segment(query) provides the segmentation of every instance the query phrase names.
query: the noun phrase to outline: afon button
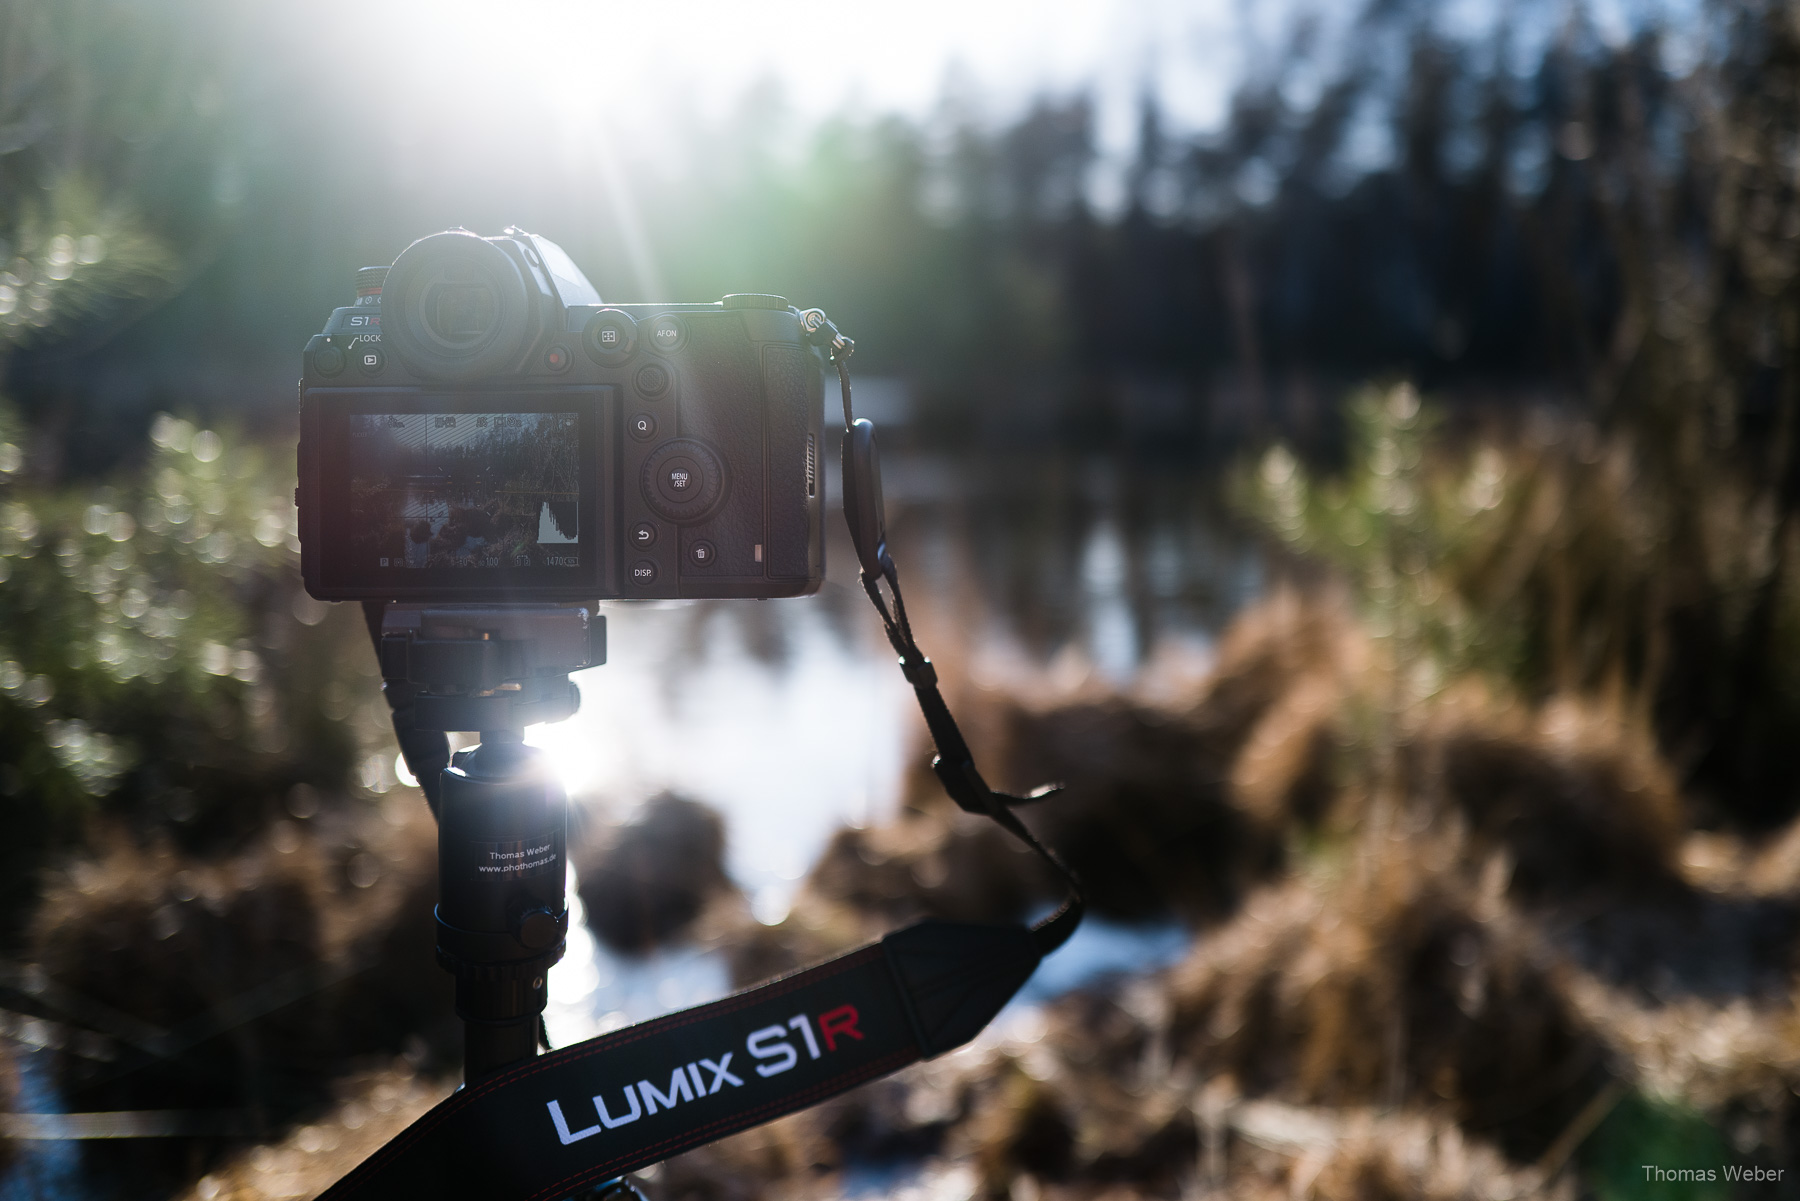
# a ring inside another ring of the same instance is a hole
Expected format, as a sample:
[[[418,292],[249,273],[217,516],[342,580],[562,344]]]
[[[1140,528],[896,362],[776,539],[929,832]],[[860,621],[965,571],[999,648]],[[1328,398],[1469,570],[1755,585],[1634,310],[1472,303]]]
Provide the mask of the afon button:
[[[647,327],[647,336],[652,347],[659,353],[668,354],[680,349],[685,340],[685,328],[683,322],[673,315],[665,314],[653,319]]]

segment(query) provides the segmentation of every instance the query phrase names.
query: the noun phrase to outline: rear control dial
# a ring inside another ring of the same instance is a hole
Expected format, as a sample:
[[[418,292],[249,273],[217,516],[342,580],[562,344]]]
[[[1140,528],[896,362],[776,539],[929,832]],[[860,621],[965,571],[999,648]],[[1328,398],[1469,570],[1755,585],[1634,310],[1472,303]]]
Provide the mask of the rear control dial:
[[[652,511],[670,521],[680,524],[689,524],[704,520],[717,510],[725,495],[726,485],[724,466],[718,455],[703,443],[693,439],[674,439],[655,448],[645,462],[641,479],[641,490],[645,501]]]

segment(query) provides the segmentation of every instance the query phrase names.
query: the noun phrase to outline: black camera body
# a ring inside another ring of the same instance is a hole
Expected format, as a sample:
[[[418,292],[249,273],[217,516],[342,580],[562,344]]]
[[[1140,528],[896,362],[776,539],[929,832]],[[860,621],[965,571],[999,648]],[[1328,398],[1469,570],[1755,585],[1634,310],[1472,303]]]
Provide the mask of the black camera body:
[[[696,597],[763,598],[816,592],[824,575],[822,444],[824,355],[803,332],[801,315],[780,296],[732,295],[717,303],[607,305],[559,247],[543,238],[510,229],[496,239],[451,230],[416,241],[389,267],[359,272],[357,304],[337,309],[303,354],[297,494],[305,585],[317,599],[500,603]]]

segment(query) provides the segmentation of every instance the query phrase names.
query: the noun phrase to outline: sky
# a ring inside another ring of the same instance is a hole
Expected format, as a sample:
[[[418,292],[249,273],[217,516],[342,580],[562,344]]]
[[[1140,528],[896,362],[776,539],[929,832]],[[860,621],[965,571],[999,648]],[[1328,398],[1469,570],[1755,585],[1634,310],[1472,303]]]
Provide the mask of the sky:
[[[1040,96],[1090,95],[1095,104],[1099,175],[1131,158],[1145,94],[1153,96],[1169,133],[1203,132],[1221,125],[1234,87],[1248,74],[1280,59],[1302,13],[1317,26],[1310,63],[1297,69],[1290,98],[1305,104],[1306,80],[1330,75],[1347,27],[1367,5],[1360,0],[915,0],[880,4],[856,0],[830,5],[775,5],[747,0],[692,0],[660,6],[605,0],[388,0],[349,8],[363,55],[333,55],[350,90],[365,89],[378,110],[398,105],[486,139],[548,124],[570,145],[590,146],[600,132],[621,164],[671,159],[693,130],[727,128],[755,89],[772,89],[795,147],[826,117],[866,119],[892,112],[925,122],[947,102],[991,125],[1005,124]],[[1690,25],[1699,0],[1424,0],[1443,32],[1479,45],[1503,12],[1511,15],[1510,51],[1528,64],[1543,39],[1561,36],[1575,11],[1602,40],[1617,41],[1656,18]],[[317,6],[294,0],[277,26],[290,45],[316,38]]]
[[[654,143],[659,123],[698,119],[709,125],[728,115],[752,87],[772,79],[802,127],[839,113],[927,115],[949,91],[995,120],[1005,120],[1040,93],[1067,94],[1090,88],[1099,100],[1103,146],[1129,146],[1146,81],[1176,125],[1199,128],[1219,121],[1239,59],[1242,0],[909,0],[904,4],[774,5],[737,0],[692,0],[670,5],[543,1],[498,8],[485,0],[394,0],[357,9],[358,43],[382,47],[391,70],[423,79],[452,75],[465,92],[491,102],[494,111],[526,118],[551,110],[575,121],[603,106],[629,130],[624,140]],[[290,33],[311,19],[304,4],[294,9]],[[1254,7],[1266,23],[1275,8],[1266,2]],[[519,33],[510,50],[504,29],[511,24]]]

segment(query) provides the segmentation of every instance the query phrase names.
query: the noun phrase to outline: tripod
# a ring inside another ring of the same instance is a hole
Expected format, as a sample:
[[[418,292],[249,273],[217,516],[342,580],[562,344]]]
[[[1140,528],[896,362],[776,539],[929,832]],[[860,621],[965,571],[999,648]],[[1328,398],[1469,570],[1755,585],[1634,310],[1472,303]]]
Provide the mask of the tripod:
[[[455,978],[455,1010],[464,1024],[464,1084],[533,1058],[548,1039],[543,1025],[548,971],[565,953],[568,796],[540,752],[522,742],[526,725],[565,720],[579,709],[580,696],[568,673],[606,662],[605,621],[587,609],[552,605],[376,606],[365,607],[402,750],[430,803],[438,825],[439,901],[436,912],[437,959]],[[621,1176],[592,1187],[569,1201],[644,1201],[634,1185]],[[446,733],[476,730],[481,743],[449,755]]]
[[[566,880],[567,796],[540,752],[522,742],[526,725],[567,719],[579,707],[579,694],[567,674],[605,660],[604,620],[583,609],[548,605],[430,607],[394,605],[382,608],[378,652],[403,746],[438,818],[439,903],[436,911],[437,961],[455,977],[455,1008],[465,1027],[464,1077],[467,1083],[536,1055],[540,1042],[549,968],[563,956],[568,923]],[[449,731],[477,731],[481,742],[444,760]],[[442,769],[434,780],[427,779],[434,765]]]

